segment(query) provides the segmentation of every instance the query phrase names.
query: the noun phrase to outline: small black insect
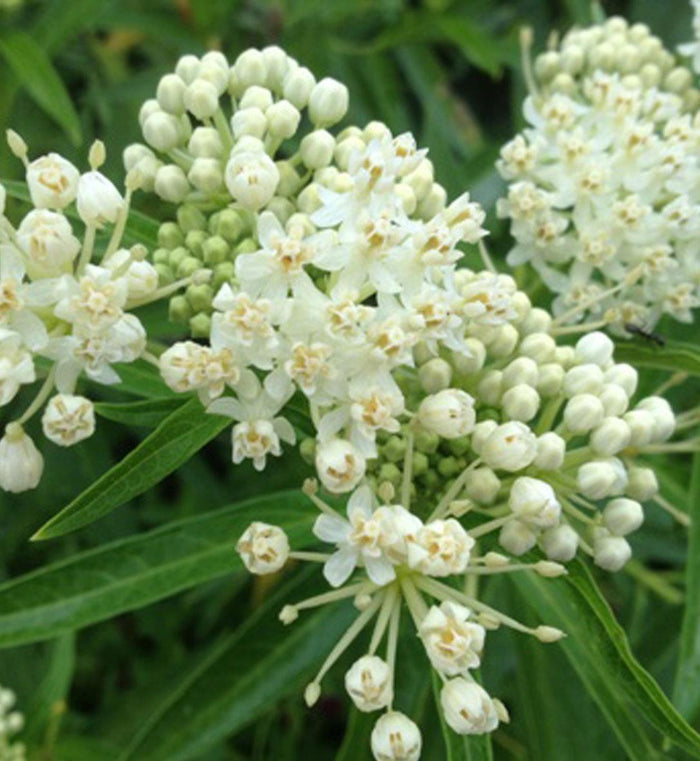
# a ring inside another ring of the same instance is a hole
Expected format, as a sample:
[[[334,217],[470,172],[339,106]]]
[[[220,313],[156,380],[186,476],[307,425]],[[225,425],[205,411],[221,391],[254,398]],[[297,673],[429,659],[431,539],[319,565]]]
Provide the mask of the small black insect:
[[[662,347],[666,345],[666,339],[659,334],[648,330],[641,326],[631,323],[627,323],[623,326],[627,332],[632,335],[636,335],[650,342]]]

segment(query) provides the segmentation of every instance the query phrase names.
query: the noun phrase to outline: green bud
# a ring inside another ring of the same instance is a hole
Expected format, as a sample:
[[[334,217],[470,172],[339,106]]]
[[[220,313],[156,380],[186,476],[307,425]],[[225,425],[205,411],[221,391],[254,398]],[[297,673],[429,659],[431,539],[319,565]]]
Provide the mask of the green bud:
[[[439,487],[443,480],[441,476],[433,469],[429,469],[422,476],[426,489],[430,490],[434,490]]]
[[[269,203],[266,207],[266,210],[271,211],[283,225],[284,225],[291,216],[296,212],[296,208],[292,202],[285,198],[276,195]]]
[[[309,437],[302,440],[299,446],[299,451],[302,457],[307,464],[312,465],[314,464],[316,453],[316,439]]]
[[[235,277],[235,265],[231,262],[224,262],[224,263],[217,265],[214,269],[213,283],[214,291],[217,292],[224,283],[232,283]]]
[[[427,456],[420,452],[414,452],[413,454],[412,471],[414,476],[419,476],[427,472],[429,465],[429,460]]]
[[[203,230],[193,230],[188,232],[185,238],[186,247],[194,254],[199,257],[202,257],[203,245],[208,238],[207,233]]]
[[[183,244],[184,238],[182,231],[176,222],[170,221],[171,222],[166,222],[161,225],[158,232],[158,242],[161,247],[168,249],[173,249]]]
[[[384,463],[379,470],[378,478],[378,482],[389,481],[394,487],[398,487],[401,482],[402,474],[398,467],[392,463]]]
[[[178,247],[175,249],[169,252],[168,263],[173,270],[176,270],[179,265],[186,257],[190,256],[190,252],[186,248],[182,247]]]
[[[191,307],[194,312],[210,312],[212,308],[211,303],[214,295],[212,287],[208,284],[194,285],[194,284],[187,287],[185,294]]]
[[[381,450],[385,459],[391,462],[396,462],[400,461],[404,458],[406,449],[406,440],[398,436],[391,436]]]
[[[192,315],[190,307],[185,296],[180,294],[172,297],[169,303],[169,320],[173,322],[187,323],[190,319]]]
[[[200,260],[192,256],[188,256],[181,261],[177,268],[177,274],[178,278],[184,278],[189,277],[198,270],[202,268],[202,264]]]
[[[460,465],[456,457],[449,456],[441,459],[437,465],[437,469],[440,474],[445,477],[455,476],[460,470]]]
[[[210,267],[223,263],[228,258],[229,250],[229,244],[221,237],[217,235],[207,238],[202,247],[202,251],[205,264]]]
[[[415,446],[417,450],[426,454],[434,453],[438,448],[440,441],[440,437],[434,433],[420,428],[416,433],[415,438]]]
[[[235,255],[241,254],[252,253],[258,251],[260,247],[258,243],[252,238],[244,238],[235,248]]]
[[[159,248],[154,251],[152,255],[152,260],[154,264],[169,264],[169,259],[170,251],[164,248]]]
[[[245,221],[239,213],[231,209],[223,209],[217,216],[217,221],[215,233],[231,243],[235,242],[246,232],[247,228]]]
[[[185,234],[193,230],[200,230],[204,231],[206,229],[207,221],[203,213],[195,207],[190,205],[183,205],[178,208],[177,215],[177,220],[180,227]]]
[[[456,456],[461,456],[465,454],[470,450],[471,442],[470,437],[465,436],[459,438],[450,440],[448,443],[448,448],[451,453]]]
[[[158,263],[154,265],[158,274],[159,282],[159,286],[165,286],[175,282],[175,276],[171,267],[165,263]]]
[[[207,314],[199,312],[190,319],[190,331],[193,338],[208,338],[210,334],[211,322],[211,317]]]

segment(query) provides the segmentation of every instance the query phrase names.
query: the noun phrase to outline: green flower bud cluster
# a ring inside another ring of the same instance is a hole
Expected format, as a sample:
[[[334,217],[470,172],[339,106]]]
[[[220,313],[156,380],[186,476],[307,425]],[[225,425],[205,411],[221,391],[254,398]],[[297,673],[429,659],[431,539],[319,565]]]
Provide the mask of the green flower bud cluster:
[[[678,94],[682,98],[684,110],[694,112],[700,105],[700,92],[693,84],[693,74],[688,68],[678,65],[676,58],[669,50],[665,49],[661,40],[652,34],[646,24],[638,23],[630,25],[623,17],[611,17],[605,23],[581,29],[573,29],[564,36],[559,45],[536,57],[534,65],[534,72],[540,86],[546,93],[559,92],[569,95],[579,94],[585,78],[597,70],[618,74],[627,85],[644,88],[655,87],[662,91]]]
[[[233,283],[235,274],[234,259],[240,253],[250,253],[258,248],[257,242],[250,236],[250,223],[246,212],[227,208],[207,215],[195,206],[185,204],[178,209],[176,220],[163,223],[158,232],[159,247],[153,253],[153,262],[158,273],[160,286],[167,286],[181,279],[190,277],[200,269],[212,270],[212,277],[208,283],[192,283],[183,291],[171,297],[169,305],[169,316],[172,321],[189,324],[192,337],[207,337],[209,332],[212,301],[216,293],[224,283]]]

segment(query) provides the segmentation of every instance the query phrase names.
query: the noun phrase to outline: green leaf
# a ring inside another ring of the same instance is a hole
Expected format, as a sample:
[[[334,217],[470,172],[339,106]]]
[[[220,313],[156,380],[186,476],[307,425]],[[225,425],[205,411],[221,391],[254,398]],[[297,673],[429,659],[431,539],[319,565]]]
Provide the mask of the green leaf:
[[[689,512],[691,519],[686,572],[686,605],[680,639],[680,649],[673,695],[674,703],[682,714],[690,721],[696,719],[700,710],[700,453],[696,453],[694,457],[692,476],[689,494]]]
[[[139,608],[240,568],[240,560],[234,549],[235,540],[253,520],[263,520],[280,526],[287,531],[293,543],[303,543],[309,538],[315,511],[309,509],[309,500],[299,491],[284,491],[256,498],[201,515],[174,522],[150,532],[111,543],[48,566],[0,586],[0,647],[8,647],[44,639],[106,619],[127,611]]]
[[[19,81],[38,105],[62,127],[74,145],[80,145],[82,135],[79,117],[64,85],[44,49],[41,45],[24,32],[14,31],[4,33],[0,38],[0,52]]]
[[[458,735],[447,725],[442,710],[437,708],[445,746],[445,761],[493,761],[492,747],[490,734],[468,736]],[[432,679],[433,691],[437,707],[440,706],[440,694],[442,683],[436,672],[432,672]]]
[[[229,418],[206,413],[198,399],[193,398],[183,404],[163,421],[144,441],[39,529],[31,539],[36,540],[57,537],[82,527],[102,517],[117,507],[149,489],[178,468],[232,422]]]
[[[370,740],[372,730],[377,720],[377,716],[366,712],[362,712],[353,706],[349,716],[348,723],[341,746],[333,761],[371,761]]]
[[[128,364],[118,364],[114,366],[120,378],[120,383],[113,386],[114,389],[126,392],[144,398],[160,398],[168,396],[175,398],[181,398],[165,384],[157,368],[142,359]]]
[[[309,581],[309,573],[301,573],[255,611],[235,633],[220,643],[174,687],[168,686],[163,702],[155,711],[142,716],[139,730],[118,761],[182,761],[207,758],[207,751],[213,744],[250,723],[264,711],[273,709],[278,700],[303,688],[304,681],[308,680],[357,613],[348,602],[327,606],[315,614],[303,616],[285,632],[277,617],[283,604],[308,596],[317,586]],[[318,576],[318,569],[308,569]]]
[[[582,562],[574,559],[568,566],[569,576],[556,580],[540,579],[528,574],[515,574],[513,580],[545,621],[566,631],[568,635],[560,645],[596,701],[631,758],[640,761],[660,757],[660,752],[653,747],[652,741],[630,711],[632,707],[638,710],[652,726],[695,758],[700,758],[700,736],[681,716],[649,673],[641,666],[632,653],[624,632]]]
[[[95,410],[100,416],[123,424],[150,427],[155,427],[176,410],[183,405],[182,400],[176,397],[159,399],[151,399],[137,402],[117,403],[109,403],[99,402],[95,404]]]
[[[616,342],[615,359],[620,362],[628,362],[636,367],[648,367],[675,372],[686,372],[692,375],[700,376],[700,350],[696,345],[684,342],[668,340],[664,346],[650,345],[637,342]]]

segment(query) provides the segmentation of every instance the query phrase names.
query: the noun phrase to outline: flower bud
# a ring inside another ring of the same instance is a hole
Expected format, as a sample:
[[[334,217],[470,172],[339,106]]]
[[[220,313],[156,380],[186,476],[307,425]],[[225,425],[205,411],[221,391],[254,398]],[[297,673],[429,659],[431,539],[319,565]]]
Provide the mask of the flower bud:
[[[491,406],[496,406],[500,404],[503,391],[503,372],[493,369],[485,371],[477,387],[477,397],[485,404]]]
[[[476,424],[471,435],[471,445],[473,450],[476,454],[481,455],[485,444],[490,435],[498,428],[498,424],[493,420],[485,420]]]
[[[547,363],[542,365],[538,369],[538,378],[535,387],[539,394],[544,397],[551,397],[559,394],[562,388],[565,375],[565,370],[560,364],[554,363]]]
[[[629,426],[623,419],[616,417],[607,417],[592,431],[589,443],[591,449],[596,455],[603,456],[609,456],[617,454],[628,446],[631,438],[631,432]]]
[[[506,391],[503,395],[501,400],[501,404],[503,412],[509,419],[523,422],[527,422],[533,419],[536,415],[539,409],[540,403],[540,397],[536,390],[530,386],[525,384],[518,384]]]
[[[189,84],[198,76],[201,65],[199,59],[194,55],[183,55],[177,62],[175,68],[175,74],[181,78],[185,84]]]
[[[539,537],[539,543],[546,556],[551,560],[562,562],[568,562],[575,556],[578,548],[579,537],[576,531],[569,525],[564,522],[541,533]]]
[[[43,470],[44,463],[43,458],[31,439],[24,431],[19,423],[14,422],[8,424],[5,429],[5,434],[0,441],[0,489],[8,492],[17,493],[35,488],[39,483]]]
[[[627,411],[629,404],[629,399],[624,389],[620,386],[614,383],[609,383],[605,382],[601,391],[599,397],[603,405],[606,416],[614,417],[618,417],[622,415]]]
[[[575,348],[577,360],[582,364],[594,364],[604,369],[608,367],[612,360],[614,349],[614,344],[610,338],[602,332],[594,331],[583,336],[576,344]]]
[[[294,105],[297,109],[301,110],[307,106],[310,95],[316,83],[314,75],[306,68],[301,66],[286,73],[283,82],[283,92],[284,98]]]
[[[607,571],[615,572],[620,570],[628,561],[632,555],[632,551],[630,545],[624,538],[610,535],[610,533],[604,529],[598,529],[593,543],[594,557],[595,564]]]
[[[272,94],[268,88],[260,86],[250,86],[244,93],[240,101],[239,105],[241,109],[256,108],[264,112],[273,104]]]
[[[650,411],[642,409],[634,409],[624,414],[622,419],[628,426],[630,430],[630,440],[629,445],[633,447],[640,447],[652,442],[656,428],[656,421],[653,414]]]
[[[289,70],[296,66],[296,61],[290,58],[283,49],[275,45],[271,45],[266,47],[261,51],[267,72],[266,82],[266,86],[273,90],[277,91],[281,88],[284,77]]]
[[[419,761],[422,747],[422,740],[419,728],[415,723],[402,713],[394,711],[390,711],[378,719],[371,733],[371,748],[375,761]]]
[[[604,378],[602,369],[594,364],[589,363],[573,367],[567,371],[564,379],[563,390],[567,397],[572,397],[581,394],[588,394],[597,395],[602,389]]]
[[[633,499],[643,502],[653,498],[658,493],[659,489],[657,478],[653,469],[645,467],[639,467],[633,466],[628,469],[628,483],[624,493]]]
[[[469,498],[483,505],[488,505],[494,502],[500,489],[501,481],[489,467],[481,467],[473,470],[465,486],[465,492]]]
[[[626,393],[628,398],[632,397],[636,391],[638,380],[638,374],[635,368],[628,364],[624,363],[614,365],[605,371],[604,378],[606,383],[612,383],[621,387]]]
[[[309,95],[309,116],[313,124],[317,127],[321,127],[335,124],[343,118],[348,108],[348,91],[346,86],[334,79],[327,77],[315,84]]]
[[[622,493],[626,487],[627,479],[626,472],[623,464],[614,456],[609,458],[587,462],[580,467],[577,474],[577,482],[579,490],[586,498],[596,500]]]
[[[192,164],[187,175],[188,181],[198,190],[207,195],[213,195],[223,190],[224,182],[221,170],[221,164],[217,159],[211,158],[196,158]]]
[[[226,185],[232,197],[245,208],[251,211],[257,211],[270,201],[274,195],[279,179],[279,171],[270,157],[262,152],[241,151],[233,154],[226,165],[225,178]]]
[[[418,376],[424,391],[429,394],[435,394],[448,388],[451,382],[452,376],[452,366],[442,358],[435,357],[422,364],[418,371]]]
[[[582,393],[574,396],[568,401],[564,410],[563,419],[567,430],[575,434],[580,434],[585,433],[596,427],[602,423],[604,416],[604,410],[603,405],[599,398],[589,393]]]
[[[669,403],[663,398],[656,396],[652,396],[642,400],[636,405],[636,409],[649,411],[653,416],[655,424],[652,441],[657,442],[662,442],[667,440],[674,434],[676,423],[675,416]]]
[[[94,404],[88,399],[79,395],[59,394],[50,399],[42,417],[42,424],[44,435],[51,441],[60,446],[71,446],[89,437],[94,433],[95,425]]]
[[[506,357],[514,352],[520,337],[518,331],[513,325],[508,324],[504,324],[499,326],[495,332],[493,340],[488,345],[489,354],[494,358]]]
[[[83,174],[79,179],[77,189],[77,211],[83,221],[87,225],[93,225],[100,228],[106,223],[115,223],[119,214],[124,207],[124,200],[119,192],[112,182],[99,172],[93,171]]]
[[[485,690],[475,682],[469,681],[462,677],[458,677],[448,681],[443,685],[440,695],[440,701],[446,723],[456,732],[461,735],[483,734],[492,731],[497,727],[499,722],[496,708],[491,698]]]
[[[345,493],[351,491],[359,482],[365,474],[366,465],[364,456],[349,442],[343,439],[335,438],[324,441],[318,442],[315,463],[319,478],[327,490],[332,493]]]
[[[534,387],[538,377],[538,364],[532,359],[528,357],[518,357],[507,365],[504,369],[502,375],[502,383],[504,389],[509,389],[517,385],[525,384]]]
[[[287,100],[280,100],[267,108],[265,114],[269,127],[270,134],[278,138],[285,139],[291,138],[296,132],[298,128],[301,116],[299,110]]]
[[[526,336],[535,333],[541,333],[546,334],[550,329],[553,317],[545,310],[534,306],[530,311],[519,326],[522,334]]]
[[[551,362],[553,359],[556,348],[556,343],[554,339],[546,333],[531,333],[523,338],[518,348],[519,353],[524,357],[534,360],[536,366]],[[535,377],[537,377],[537,368],[536,373]]]
[[[429,431],[433,432],[446,439],[454,439],[468,434],[473,430],[475,423],[474,399],[463,390],[449,388],[425,398],[420,405],[417,415],[420,424]]]
[[[644,514],[641,504],[635,500],[629,499],[623,497],[612,500],[606,506],[603,511],[603,520],[606,527],[614,536],[624,536],[637,530],[642,524],[644,520]]]
[[[333,136],[324,129],[319,129],[308,134],[301,140],[300,153],[303,162],[310,169],[319,169],[329,165],[332,160],[335,147],[335,140]]]
[[[462,344],[463,353],[454,351],[452,355],[452,364],[457,372],[464,375],[469,375],[478,372],[483,368],[486,358],[486,349],[483,343],[479,339],[472,337],[467,337]]]
[[[541,480],[529,477],[519,477],[514,482],[511,488],[509,499],[509,506],[513,514],[517,516],[519,520],[528,525],[540,529],[551,528],[558,523],[561,513],[561,507],[551,486],[547,483]]]
[[[503,548],[512,554],[518,556],[522,555],[534,547],[536,540],[536,535],[529,526],[518,520],[511,520],[502,527],[499,536],[499,542]]]
[[[387,663],[379,657],[371,655],[365,655],[355,662],[345,674],[345,688],[359,711],[368,712],[382,709],[390,705],[393,698],[393,676]]]
[[[156,100],[163,111],[178,116],[184,113],[185,108],[184,101],[184,94],[186,89],[186,85],[182,78],[176,74],[170,73],[162,77],[159,82],[156,92]]]
[[[221,138],[215,128],[199,126],[193,132],[188,143],[187,150],[196,158],[221,158],[223,151],[223,147]]]
[[[553,432],[548,432],[537,437],[537,453],[533,462],[536,467],[545,470],[557,470],[561,468],[563,464],[566,451],[566,441],[560,436]]]
[[[172,164],[161,166],[156,173],[154,187],[156,194],[165,201],[178,204],[185,200],[190,191],[191,187],[183,170],[177,165]]]
[[[232,68],[234,74],[239,86],[242,91],[249,87],[257,85],[261,86],[265,83],[267,76],[267,68],[262,52],[256,49],[251,48],[242,52],[236,60]]]
[[[235,138],[239,139],[244,136],[251,136],[262,140],[268,128],[268,122],[267,118],[261,109],[257,107],[248,107],[237,110],[231,118],[231,127]]]
[[[236,549],[249,572],[258,575],[264,575],[279,571],[287,561],[289,554],[289,544],[287,536],[281,528],[261,522],[253,522],[246,530],[237,542]]]
[[[514,472],[526,467],[532,463],[537,453],[537,439],[528,426],[518,421],[512,421],[496,427],[483,444],[481,455],[485,463],[495,469],[502,469],[510,472]]]
[[[58,154],[51,153],[35,160],[28,165],[26,172],[26,181],[34,208],[63,209],[76,198],[79,176],[79,172],[72,164]]]
[[[166,153],[176,147],[180,141],[180,131],[178,119],[174,116],[161,111],[156,111],[147,117],[143,123],[142,129],[145,140],[154,148],[159,151]]]

